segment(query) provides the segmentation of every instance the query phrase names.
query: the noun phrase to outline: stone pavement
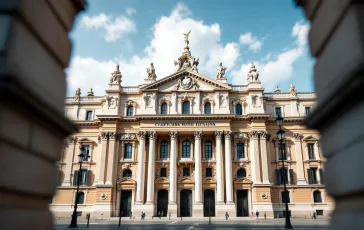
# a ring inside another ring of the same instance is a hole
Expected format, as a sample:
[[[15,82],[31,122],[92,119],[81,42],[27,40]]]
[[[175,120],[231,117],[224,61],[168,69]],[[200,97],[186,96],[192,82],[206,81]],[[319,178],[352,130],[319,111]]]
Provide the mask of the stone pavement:
[[[273,229],[283,229],[284,223],[284,219],[266,219],[268,220],[261,219],[259,220],[248,218],[241,220],[236,218],[228,220],[228,221],[220,219],[212,219],[210,226],[207,218],[186,218],[183,220],[179,219],[168,220],[167,218],[160,220],[156,218],[143,221],[139,219],[131,220],[122,219],[120,228],[118,226],[118,218],[113,218],[110,220],[91,220],[88,228],[92,229],[170,229],[248,229],[252,230]],[[295,219],[291,219],[293,229],[303,229],[307,230],[322,229],[328,229],[329,220],[323,219],[314,220],[308,219]],[[65,229],[68,227],[70,220],[64,220],[55,220],[56,230]],[[79,219],[79,228],[87,228],[86,223],[84,219]]]

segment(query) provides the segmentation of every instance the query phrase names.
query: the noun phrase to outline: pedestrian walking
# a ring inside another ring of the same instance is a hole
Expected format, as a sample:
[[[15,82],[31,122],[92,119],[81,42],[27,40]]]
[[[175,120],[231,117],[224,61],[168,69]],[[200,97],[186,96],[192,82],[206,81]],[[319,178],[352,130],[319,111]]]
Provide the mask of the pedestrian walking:
[[[313,219],[316,220],[316,212],[314,212],[313,215]]]
[[[264,218],[266,221],[266,212],[264,212]]]
[[[256,216],[258,220],[259,217],[259,213],[260,212],[256,211]]]
[[[161,212],[161,217],[165,216],[164,215],[163,209]]]
[[[144,213],[142,211],[141,216],[141,220],[143,220],[143,217]]]
[[[132,211],[130,211],[130,219],[132,219]]]
[[[251,214],[252,218],[254,218],[254,214],[252,210]]]
[[[228,212],[225,213],[226,220],[228,220],[229,216]]]
[[[158,215],[157,213],[159,219],[161,219],[160,215],[160,211],[158,211]]]

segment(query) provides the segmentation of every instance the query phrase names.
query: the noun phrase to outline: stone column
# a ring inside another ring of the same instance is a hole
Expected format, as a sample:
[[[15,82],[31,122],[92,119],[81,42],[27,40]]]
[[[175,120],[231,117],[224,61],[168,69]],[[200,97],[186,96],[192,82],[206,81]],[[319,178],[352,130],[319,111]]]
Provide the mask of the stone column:
[[[304,172],[303,157],[301,140],[302,138],[302,134],[298,133],[294,133],[293,136],[295,138],[294,142],[295,146],[296,157],[297,163],[297,185],[305,185],[307,184],[305,179]]]
[[[53,216],[48,207],[48,200],[54,196],[57,183],[58,162],[61,156],[62,143],[67,136],[77,132],[77,126],[64,117],[64,108],[66,89],[66,77],[64,69],[68,67],[72,49],[72,45],[68,34],[72,28],[76,15],[85,8],[85,2],[80,0],[67,1],[1,1],[0,6],[1,23],[0,42],[1,59],[0,64],[0,106],[1,110],[0,129],[0,149],[1,157],[0,166],[1,214],[0,225],[2,230],[13,229],[53,229]],[[16,167],[22,170],[15,170],[15,161]]]
[[[108,146],[109,132],[103,132],[101,133],[102,141],[102,147],[101,158],[99,172],[99,180],[98,184],[101,185],[102,185],[105,183],[105,179],[106,163],[106,158]]]
[[[145,152],[145,145],[146,131],[139,131],[138,135],[139,139],[139,145],[138,162],[138,166],[137,185],[136,204],[143,204],[144,186],[144,164],[145,158],[144,160]]]
[[[194,198],[195,198],[194,202],[193,215],[195,217],[202,217],[203,215],[202,194],[202,168],[201,157],[202,159],[201,152],[201,145],[202,131],[195,131],[194,135],[195,137],[195,145],[194,143],[195,151],[194,149],[195,155],[195,170],[194,174],[195,184],[195,194]]]
[[[216,204],[224,204],[224,190],[223,177],[222,158],[222,143],[223,131],[215,131],[216,145],[216,170],[217,190],[217,195]]]
[[[225,205],[226,210],[229,214],[229,216],[234,217],[236,217],[236,210],[233,195],[233,185],[232,166],[231,145],[231,131],[224,131],[225,141],[225,167],[226,187],[226,207]]]
[[[105,185],[112,185],[113,183],[114,174],[115,166],[115,156],[116,140],[117,136],[115,132],[110,132],[109,135],[109,144],[108,151],[107,164],[106,171],[107,169],[106,180]]]
[[[71,180],[72,168],[74,156],[75,150],[75,137],[73,136],[69,136],[67,139],[68,144],[67,153],[66,168],[63,181],[62,186],[70,186],[72,185]]]
[[[177,164],[177,160],[176,153],[177,155],[176,147],[178,132],[176,131],[170,131],[169,134],[171,138],[171,142],[170,161],[170,175],[169,180],[170,178],[169,193],[169,197],[168,212],[170,212],[173,218],[177,216],[177,201],[176,197],[177,193],[177,167],[176,169]]]
[[[269,170],[268,164],[267,147],[267,142],[266,140],[267,132],[263,130],[261,130],[260,133],[260,138],[261,156],[261,164],[262,174],[263,184],[270,184],[269,181],[269,175],[268,168]]]
[[[251,151],[251,167],[253,183],[256,184],[260,184],[262,183],[261,178],[260,166],[259,147],[259,142],[258,144],[259,138],[259,131],[254,130],[249,133],[251,141],[250,145]]]
[[[149,150],[148,169],[148,173],[147,190],[147,194],[146,209],[145,211],[147,216],[149,216],[153,215],[154,207],[154,194],[155,174],[155,142],[157,134],[156,131],[150,131],[149,133],[148,131],[149,141]]]

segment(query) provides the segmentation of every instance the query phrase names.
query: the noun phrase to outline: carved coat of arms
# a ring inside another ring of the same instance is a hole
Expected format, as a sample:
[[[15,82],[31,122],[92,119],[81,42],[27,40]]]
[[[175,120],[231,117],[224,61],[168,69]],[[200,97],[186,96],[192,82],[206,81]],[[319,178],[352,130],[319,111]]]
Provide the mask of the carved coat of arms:
[[[184,75],[184,78],[178,80],[178,82],[176,88],[177,89],[181,88],[187,90],[192,88],[193,86],[196,90],[198,87],[198,86],[196,82],[191,78],[186,75],[185,77]]]

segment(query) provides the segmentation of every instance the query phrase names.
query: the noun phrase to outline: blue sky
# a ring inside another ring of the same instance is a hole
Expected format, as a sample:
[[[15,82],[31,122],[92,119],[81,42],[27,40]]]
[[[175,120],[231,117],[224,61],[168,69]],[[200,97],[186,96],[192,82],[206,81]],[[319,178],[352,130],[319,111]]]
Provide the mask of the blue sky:
[[[92,87],[97,95],[104,95],[107,87],[111,72],[115,70],[115,65],[119,63],[122,76],[122,86],[129,86],[142,84],[146,74],[146,70],[150,62],[154,62],[158,80],[175,72],[173,62],[181,55],[184,44],[184,37],[182,33],[192,30],[190,38],[190,49],[193,57],[200,58],[199,73],[214,79],[219,61],[228,68],[226,74],[229,83],[238,84],[246,84],[246,75],[249,69],[249,64],[252,60],[260,73],[260,80],[267,91],[273,91],[277,84],[282,91],[288,91],[290,83],[294,83],[298,91],[314,91],[312,68],[314,59],[310,57],[307,42],[307,35],[309,28],[309,23],[305,20],[302,10],[294,5],[293,1],[247,0],[205,0],[197,1],[189,0],[183,1],[161,0],[152,1],[132,0],[88,0],[89,5],[86,11],[79,15],[75,23],[71,36],[73,43],[73,49],[70,67],[66,70],[68,87],[67,95],[73,95],[77,87],[81,88],[83,95]]]

